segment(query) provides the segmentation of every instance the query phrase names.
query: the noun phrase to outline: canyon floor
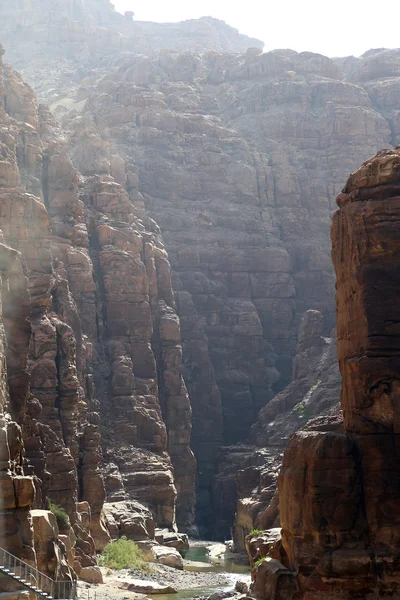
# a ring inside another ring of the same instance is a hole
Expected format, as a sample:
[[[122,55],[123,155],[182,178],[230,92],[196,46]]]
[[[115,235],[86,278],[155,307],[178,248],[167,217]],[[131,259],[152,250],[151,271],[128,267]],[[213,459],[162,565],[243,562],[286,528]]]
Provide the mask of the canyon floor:
[[[238,581],[250,584],[250,576],[248,566],[240,564],[231,558],[214,558],[218,553],[218,549],[221,544],[214,544],[211,551],[211,555],[207,558],[201,555],[205,547],[195,543],[191,548],[190,556],[199,560],[185,560],[183,571],[164,565],[151,563],[148,572],[135,569],[128,569],[117,571],[102,567],[103,584],[91,584],[81,581],[79,585],[79,597],[83,600],[117,600],[146,598],[147,595],[120,589],[122,582],[134,579],[172,587],[178,592],[174,594],[154,594],[161,600],[168,598],[175,598],[180,600],[187,598],[207,597],[218,592],[232,592],[232,596],[235,595],[235,586]],[[149,592],[148,596],[154,597]],[[237,555],[236,560],[240,560]]]

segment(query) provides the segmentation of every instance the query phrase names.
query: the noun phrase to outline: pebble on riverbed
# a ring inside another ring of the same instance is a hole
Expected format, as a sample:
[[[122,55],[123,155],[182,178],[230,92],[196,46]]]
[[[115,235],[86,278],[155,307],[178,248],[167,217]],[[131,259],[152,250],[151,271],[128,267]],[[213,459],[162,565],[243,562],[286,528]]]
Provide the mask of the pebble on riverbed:
[[[239,580],[240,581],[237,581],[235,586],[235,590],[241,594],[248,594],[249,592],[249,587],[247,583]]]
[[[199,557],[194,556],[195,560],[184,560],[185,570],[180,570],[166,565],[151,563],[147,572],[132,568],[120,571],[112,571],[102,568],[104,580],[104,585],[88,586],[96,592],[96,600],[126,600],[126,590],[121,589],[124,579],[127,584],[131,580],[143,580],[164,586],[169,586],[178,591],[180,599],[185,598],[192,600],[209,600],[210,596],[214,600],[222,600],[230,598],[234,600],[247,600],[246,596],[248,588],[246,578],[250,581],[250,574],[225,570],[223,566],[217,566],[212,562],[197,562],[196,558],[202,558],[201,552]],[[146,595],[130,591],[128,600],[147,600]],[[90,595],[88,600],[94,600],[94,596]],[[213,544],[207,544],[207,549]],[[174,595],[168,596],[173,600]],[[190,566],[196,570],[191,571]],[[82,596],[86,599],[86,593]]]
[[[139,579],[143,579],[165,585],[171,585],[178,590],[184,590],[200,588],[210,588],[220,586],[226,586],[233,582],[224,573],[206,572],[180,571],[168,566],[152,564],[151,571],[145,573],[137,569],[129,569],[113,573],[113,578],[120,579],[130,578]]]

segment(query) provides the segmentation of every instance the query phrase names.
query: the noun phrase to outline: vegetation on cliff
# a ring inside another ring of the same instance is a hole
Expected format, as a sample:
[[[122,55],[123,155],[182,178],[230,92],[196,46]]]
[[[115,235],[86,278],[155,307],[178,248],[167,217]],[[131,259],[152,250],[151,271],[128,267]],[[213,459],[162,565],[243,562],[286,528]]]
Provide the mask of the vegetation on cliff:
[[[58,526],[61,528],[63,528],[69,525],[69,518],[67,513],[65,509],[49,500],[48,502],[48,506],[49,510],[53,513],[56,518]]]

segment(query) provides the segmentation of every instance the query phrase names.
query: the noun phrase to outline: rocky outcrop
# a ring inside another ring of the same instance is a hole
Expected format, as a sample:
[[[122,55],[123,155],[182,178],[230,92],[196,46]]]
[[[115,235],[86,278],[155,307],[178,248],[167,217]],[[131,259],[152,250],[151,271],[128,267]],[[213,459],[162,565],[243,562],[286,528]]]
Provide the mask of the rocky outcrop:
[[[134,501],[127,502],[105,503],[104,508],[104,512],[108,530],[113,540],[116,540],[123,536],[135,541],[140,541],[146,539],[154,539],[155,535],[155,525],[151,512],[138,502]]]
[[[72,527],[79,533],[81,529],[77,507],[79,493],[78,478],[88,487],[90,478],[98,491],[104,489],[99,467],[100,460],[88,461],[85,469],[79,469],[80,458],[91,452],[100,457],[99,437],[90,436],[84,388],[85,377],[78,361],[86,358],[82,352],[81,337],[74,333],[72,320],[76,315],[67,282],[54,269],[51,247],[51,222],[45,206],[48,196],[43,174],[45,143],[40,130],[45,125],[44,116],[38,108],[33,91],[12,71],[0,63],[2,104],[0,110],[2,162],[0,222],[2,240],[1,251],[2,289],[2,329],[3,399],[2,404],[4,476],[12,483],[14,501],[9,495],[10,490],[1,484],[1,493],[8,496],[2,507],[1,546],[41,570],[52,578],[65,579],[74,577],[71,567],[82,565],[78,557],[74,563],[75,552],[85,541],[76,543]],[[70,519],[65,532],[60,532],[53,514],[46,509],[49,500],[65,509]],[[99,508],[94,507],[95,517],[92,532],[102,544],[109,537],[99,524],[102,499]],[[88,531],[90,543],[82,555],[95,564],[95,545]],[[61,533],[72,542],[69,556]],[[55,130],[53,144],[58,139]]]
[[[257,39],[248,37],[221,20],[210,17],[203,17],[199,19],[193,19],[177,23],[167,23],[137,22],[140,28],[153,51],[161,51],[169,49],[185,53],[189,51],[204,52],[211,50],[219,52],[244,52],[250,48],[261,51],[265,44]]]
[[[29,380],[27,374],[27,362],[31,329],[28,319],[30,306],[29,301],[28,280],[25,274],[25,266],[22,254],[2,243],[0,247],[0,352],[1,356],[0,393],[0,546],[51,577],[70,581],[74,576],[68,563],[67,554],[61,540],[54,515],[48,511],[32,511],[31,507],[43,500],[41,482],[36,475],[34,467],[29,461],[30,451],[29,444],[25,444],[30,432],[38,427],[35,417],[37,400],[31,400],[29,393]],[[17,591],[18,587],[12,580],[0,576],[0,588],[3,593]],[[42,527],[43,520],[40,525],[36,517],[38,512],[46,516],[47,527]]]
[[[333,61],[318,55],[283,51],[264,54],[250,51],[243,55],[209,53],[201,55],[166,52],[159,56],[128,59],[111,75],[105,77],[93,88],[80,112],[72,112],[62,121],[68,132],[76,167],[82,171],[87,155],[111,163],[116,154],[124,159],[129,190],[135,204],[155,218],[161,229],[173,270],[172,278],[182,330],[184,373],[193,409],[193,448],[198,460],[198,522],[212,523],[213,482],[219,447],[245,441],[260,409],[290,381],[300,319],[306,309],[312,308],[323,313],[319,336],[328,336],[334,324],[333,289],[334,278],[329,255],[329,226],[335,196],[343,184],[343,175],[376,149],[391,142],[390,123],[374,107],[365,89],[348,82]],[[290,420],[280,419],[281,427],[272,426],[274,443],[283,447],[291,433],[308,419],[301,405]],[[315,380],[296,401],[293,395],[291,410],[319,380]],[[260,418],[262,423],[273,422],[266,411]],[[271,407],[271,414],[279,403],[279,398]]]
[[[74,406],[78,394],[88,404],[87,453],[78,465],[78,480],[84,488],[83,471],[90,469],[84,495],[92,504],[93,522],[101,539],[100,509],[104,496],[97,474],[101,459],[97,427],[101,416],[108,499],[113,502],[137,500],[148,505],[160,526],[174,528],[176,509],[179,525],[188,531],[193,521],[193,457],[188,445],[193,421],[192,446],[198,460],[198,519],[204,534],[216,533],[213,513],[224,514],[218,535],[227,535],[229,515],[233,514],[237,497],[227,496],[234,487],[235,443],[249,443],[243,450],[243,464],[262,473],[261,460],[246,462],[250,445],[267,446],[267,463],[280,453],[290,435],[314,415],[333,406],[338,377],[329,336],[334,324],[334,276],[330,259],[329,227],[335,199],[347,173],[373,152],[397,140],[398,51],[374,51],[358,59],[333,60],[317,54],[284,50],[262,53],[257,41],[249,40],[214,19],[207,18],[176,25],[140,24],[113,11],[108,0],[53,3],[38,0],[8,4],[0,29],[6,41],[21,39],[10,56],[63,118],[65,139],[45,108],[40,108],[40,136],[45,142],[43,169],[28,143],[30,169],[20,166],[21,179],[32,193],[43,196],[52,229],[51,252],[60,262],[52,264],[52,307],[59,303],[46,334],[65,341],[71,328],[77,346],[55,351],[66,380],[63,386],[65,406]],[[254,505],[276,503],[272,483],[249,472],[239,482],[243,511],[238,537],[243,545],[245,530],[257,516]],[[35,128],[32,93],[24,91],[25,102],[18,101],[24,86],[11,76],[7,94],[8,112]],[[310,308],[322,314],[302,327],[293,384],[289,388],[301,317]],[[70,423],[65,410],[63,425],[72,459],[76,464],[75,416]],[[35,61],[30,60],[38,37],[44,42]],[[219,455],[229,462],[221,466],[221,480],[215,479]],[[68,368],[75,352],[76,375]],[[322,374],[315,379],[305,372],[309,369]]]
[[[253,530],[265,530],[279,525],[279,497],[277,489],[277,478],[282,462],[282,453],[291,435],[306,425],[310,419],[329,417],[339,413],[338,399],[340,392],[341,379],[337,362],[337,348],[336,331],[332,331],[332,338],[327,338],[322,335],[322,315],[319,311],[309,310],[304,315],[300,323],[296,353],[293,363],[293,381],[271,400],[260,412],[256,421],[251,430],[248,441],[257,445],[249,446],[224,447],[218,454],[217,471],[214,482],[214,508],[217,525],[216,534],[220,537],[228,537],[233,522],[232,535],[236,552],[246,551],[246,536]]]
[[[71,568],[73,562],[69,563],[69,557],[66,551],[67,546],[62,546],[63,541],[60,538],[59,528],[56,517],[51,511],[34,509],[30,511],[34,536],[34,544],[36,555],[37,568],[40,572],[45,573],[54,581],[67,581],[73,579],[74,574]]]
[[[80,578],[92,582],[102,580],[95,555],[110,539],[102,511],[107,492],[118,504],[137,499],[146,504],[153,531],[143,531],[144,538],[154,537],[154,524],[176,530],[176,523],[188,530],[194,525],[194,490],[195,460],[190,449],[191,407],[180,369],[182,353],[179,320],[176,314],[167,255],[154,222],[137,213],[124,187],[98,165],[99,174],[78,174],[67,154],[65,137],[46,107],[38,106],[33,92],[16,73],[0,64],[1,99],[0,112],[0,257],[1,293],[0,330],[1,378],[1,535],[0,546],[34,565],[54,579]],[[122,177],[121,163],[116,156],[111,167],[116,178]],[[172,550],[164,549],[164,560],[175,560]]]
[[[400,202],[400,153],[399,149],[381,151],[352,175],[337,200],[340,209],[335,213],[332,228],[333,260],[337,276],[338,351],[340,369],[343,379],[341,402],[343,413],[343,430],[340,423],[333,427],[326,423],[312,425],[292,437],[285,452],[282,471],[279,478],[282,543],[276,547],[290,582],[277,578],[274,593],[297,598],[346,598],[396,595],[399,589],[397,528],[398,518],[396,507],[398,503],[396,445],[397,336],[396,305],[397,234]]]
[[[340,390],[341,378],[337,362],[337,338],[335,329],[329,338],[323,336],[323,316],[319,311],[309,310],[304,315],[300,323],[296,353],[293,363],[293,375],[292,382],[271,400],[260,412],[251,434],[258,446],[265,446],[281,448],[285,447],[291,435],[298,430],[311,419],[328,413],[338,402],[338,394]]]
[[[41,506],[48,497],[66,509],[74,523],[76,519],[76,503],[78,499],[78,476],[82,481],[82,486],[97,486],[100,504],[92,509],[99,522],[103,486],[99,468],[101,457],[97,427],[88,423],[86,397],[86,347],[75,306],[70,292],[68,280],[53,265],[51,220],[45,206],[53,203],[53,191],[48,175],[48,153],[40,136],[40,129],[47,114],[38,110],[33,92],[11,70],[5,70],[5,84],[3,122],[8,135],[4,141],[6,156],[15,176],[3,182],[0,221],[5,241],[20,252],[26,268],[29,295],[25,320],[29,317],[31,330],[25,326],[25,336],[20,340],[26,363],[19,365],[20,371],[24,369],[24,403],[17,418],[25,434],[27,456],[39,481],[37,506]],[[59,177],[58,202],[62,196],[67,204],[73,180]],[[19,341],[14,335],[10,337],[10,347],[14,348]],[[79,464],[81,456],[85,455],[85,466]],[[98,460],[88,460],[91,453]],[[98,526],[100,538],[102,529]],[[108,539],[104,531],[103,539]]]
[[[14,331],[19,342],[23,342],[25,329],[29,335],[30,329],[26,319],[26,311],[30,306],[26,304],[27,292],[27,281],[24,275],[21,256],[14,250],[1,243],[0,248],[0,278],[1,282],[0,323],[0,351],[2,356],[0,371],[0,547],[8,547],[9,551],[22,557],[26,561],[35,564],[36,557],[34,547],[34,542],[29,510],[35,499],[35,489],[34,480],[24,468],[24,451],[21,427],[8,416],[10,408],[17,415],[24,411],[20,405],[26,402],[26,377],[24,377],[24,361],[26,369],[27,347],[24,355],[20,356],[20,365],[15,361],[15,385],[13,389],[9,388],[6,356],[7,350],[7,332]],[[2,591],[12,591],[16,588],[2,576],[0,582]],[[13,305],[12,300],[19,297],[20,301]],[[12,361],[12,349],[8,354]],[[18,365],[21,369],[18,378]]]
[[[233,538],[234,552],[244,553],[246,536],[254,529],[263,530],[279,524],[279,514],[277,488],[277,478],[281,464],[282,454],[274,448],[262,448],[239,446],[231,448],[226,448],[220,453],[217,473],[215,477],[214,491],[217,529],[215,534],[222,538]]]
[[[132,18],[133,13],[119,14],[109,0],[18,0],[1,6],[2,18],[0,26],[0,36],[9,53],[9,59],[17,69],[23,73],[25,79],[34,86],[41,100],[58,105],[82,82],[84,86],[89,85],[119,61],[121,56],[134,56],[168,48],[182,52],[203,52],[211,50],[220,51],[243,52],[252,47],[263,49],[263,42],[243,35],[222,21],[208,17],[176,23],[139,22]]]
[[[146,581],[134,579],[128,579],[118,582],[118,588],[124,590],[137,593],[144,594],[152,594],[150,595],[164,594],[162,595],[175,593],[178,591],[171,586],[159,584],[151,581]]]

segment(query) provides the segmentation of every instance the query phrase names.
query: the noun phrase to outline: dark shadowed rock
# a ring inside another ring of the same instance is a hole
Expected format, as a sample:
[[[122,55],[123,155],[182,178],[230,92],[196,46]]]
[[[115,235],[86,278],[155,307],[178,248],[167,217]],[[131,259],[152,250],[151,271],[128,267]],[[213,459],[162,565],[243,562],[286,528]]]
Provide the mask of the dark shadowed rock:
[[[343,414],[343,429],[334,428],[332,420],[328,420],[325,427],[318,421],[292,436],[285,451],[279,482],[282,540],[277,542],[274,551],[287,571],[287,579],[269,572],[264,579],[258,576],[266,570],[257,568],[255,589],[259,598],[268,598],[271,590],[288,598],[346,598],[397,595],[399,587],[397,530],[399,526],[397,486],[392,484],[398,479],[398,465],[395,459],[397,439],[396,420],[396,395],[398,376],[398,334],[396,320],[398,290],[396,276],[400,196],[400,154],[398,150],[382,150],[352,174],[337,200],[340,208],[334,215],[332,230],[333,260],[337,276],[337,311],[339,364],[343,380],[341,399]]]

